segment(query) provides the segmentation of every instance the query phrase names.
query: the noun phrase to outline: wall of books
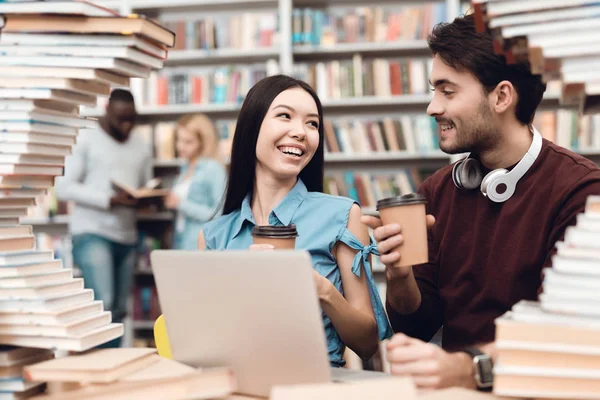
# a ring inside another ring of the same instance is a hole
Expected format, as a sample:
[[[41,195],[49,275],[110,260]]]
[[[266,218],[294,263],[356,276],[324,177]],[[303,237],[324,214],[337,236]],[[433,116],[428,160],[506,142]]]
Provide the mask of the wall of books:
[[[431,64],[425,38],[436,23],[449,20],[470,7],[460,0],[404,1],[382,0],[372,5],[359,5],[356,0],[315,0],[217,1],[140,2],[131,0],[118,3],[106,3],[126,13],[135,12],[156,18],[177,33],[177,40],[162,69],[149,71],[146,79],[132,79],[131,88],[141,117],[135,134],[143,137],[154,154],[154,173],[168,181],[175,177],[181,164],[175,148],[175,122],[182,114],[205,113],[215,120],[220,136],[220,157],[227,163],[237,113],[248,89],[262,77],[283,71],[307,81],[316,89],[323,103],[325,118],[326,177],[325,188],[329,193],[352,197],[360,203],[366,212],[373,212],[376,198],[415,191],[421,182],[438,169],[448,164],[452,159],[438,150],[434,121],[424,112],[431,97],[428,80]],[[169,247],[174,215],[161,209],[139,214],[138,268],[131,303],[134,340],[141,345],[151,344],[153,319],[159,314],[148,257],[152,249]],[[575,109],[559,107],[557,87],[551,84],[534,123],[546,138],[600,161],[600,115],[579,117]],[[42,243],[68,261],[70,252],[67,230],[69,206],[50,196],[29,217]],[[104,105],[101,101],[98,106],[82,109],[85,115],[100,116]],[[127,55],[127,62],[140,64],[139,54]],[[385,291],[383,274],[376,272],[382,295]]]

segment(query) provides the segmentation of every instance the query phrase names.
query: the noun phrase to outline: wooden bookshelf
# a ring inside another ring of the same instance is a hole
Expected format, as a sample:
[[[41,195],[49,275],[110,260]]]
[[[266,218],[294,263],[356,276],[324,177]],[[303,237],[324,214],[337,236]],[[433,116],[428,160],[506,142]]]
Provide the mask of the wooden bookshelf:
[[[296,45],[292,48],[295,61],[301,61],[318,59],[320,60],[341,57],[350,57],[354,54],[358,53],[374,57],[396,57],[406,55],[425,55],[429,54],[429,49],[426,40],[405,40],[393,42],[375,42],[353,43],[341,43],[330,46],[312,45]]]
[[[196,0],[176,0],[172,1],[164,0],[123,0],[121,3],[123,7],[128,7],[137,12],[156,12],[173,10],[177,11],[191,9],[195,10],[220,8],[227,7],[235,7],[239,9],[239,7],[268,6],[277,7],[278,0],[204,0],[200,1]]]
[[[223,49],[205,50],[199,49],[170,51],[167,59],[164,64],[170,66],[175,65],[206,65],[222,63],[253,63],[267,60],[273,58],[279,57],[279,49],[275,48],[259,48],[250,49]]]

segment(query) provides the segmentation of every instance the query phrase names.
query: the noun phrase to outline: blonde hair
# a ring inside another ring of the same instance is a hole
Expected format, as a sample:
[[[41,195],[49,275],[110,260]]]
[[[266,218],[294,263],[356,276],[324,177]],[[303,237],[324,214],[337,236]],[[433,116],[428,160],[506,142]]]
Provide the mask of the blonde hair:
[[[177,122],[177,126],[185,129],[195,134],[201,144],[201,149],[200,157],[206,157],[217,158],[218,154],[218,137],[215,125],[210,118],[203,114],[196,114],[194,115],[186,115],[180,118]]]

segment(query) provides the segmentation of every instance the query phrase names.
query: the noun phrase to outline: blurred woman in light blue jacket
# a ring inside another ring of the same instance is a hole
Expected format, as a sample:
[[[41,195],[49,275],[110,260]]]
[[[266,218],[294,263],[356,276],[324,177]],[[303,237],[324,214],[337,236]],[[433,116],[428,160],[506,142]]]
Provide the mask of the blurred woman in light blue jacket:
[[[176,140],[176,146],[179,157],[184,160],[184,164],[172,190],[165,200],[165,206],[170,209],[177,210],[174,232],[173,248],[185,250],[197,250],[198,234],[203,224],[220,212],[221,200],[226,186],[227,174],[223,164],[217,159],[218,149],[218,138],[215,126],[209,118],[203,114],[183,116],[177,123]]]

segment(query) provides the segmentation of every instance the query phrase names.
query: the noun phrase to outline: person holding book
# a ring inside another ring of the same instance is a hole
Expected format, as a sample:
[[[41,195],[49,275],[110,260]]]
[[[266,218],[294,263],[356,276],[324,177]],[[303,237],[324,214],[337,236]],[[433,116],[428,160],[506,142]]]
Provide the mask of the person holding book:
[[[295,248],[309,251],[312,257],[315,283],[323,312],[323,323],[327,338],[330,362],[333,367],[344,366],[343,353],[346,345],[363,359],[369,359],[378,349],[378,339],[388,338],[391,331],[372,276],[370,254],[376,252],[365,225],[360,223],[361,209],[352,199],[323,194],[324,155],[322,106],[314,90],[304,82],[284,75],[277,75],[260,80],[248,93],[240,112],[233,141],[229,176],[222,215],[203,226],[198,239],[198,249],[216,250],[249,249],[259,250],[274,248],[270,245],[253,245],[252,230],[255,226],[286,226],[294,224],[298,233]]]
[[[183,116],[177,123],[176,140],[177,153],[185,162],[172,190],[165,200],[165,207],[177,210],[173,244],[173,249],[196,250],[199,231],[204,223],[216,215],[224,192],[227,177],[225,167],[217,160],[218,144],[218,136],[213,122],[204,114]]]
[[[70,220],[70,231],[72,238],[74,264],[81,269],[86,287],[93,289],[96,298],[103,301],[106,310],[112,311],[112,319],[116,322],[122,321],[126,313],[126,305],[131,286],[136,257],[135,253],[137,237],[135,199],[124,191],[113,191],[112,182],[116,180],[130,187],[137,188],[142,186],[152,178],[152,153],[142,138],[131,135],[137,116],[134,99],[129,91],[117,89],[111,93],[104,116],[99,119],[97,129],[85,131],[80,134],[71,156],[67,157],[64,176],[56,180],[56,191],[58,199],[73,202],[74,207]],[[120,340],[112,341],[108,346],[119,346]]]
[[[489,389],[493,381],[492,367],[494,358],[495,320],[522,299],[536,300],[541,286],[542,269],[550,264],[555,244],[583,210],[588,196],[600,193],[600,170],[592,161],[543,139],[531,123],[546,87],[539,76],[532,75],[527,64],[507,64],[503,56],[494,54],[491,35],[476,32],[473,14],[436,26],[429,38],[429,46],[434,56],[430,81],[435,94],[426,112],[437,120],[440,150],[450,154],[471,153],[468,157],[438,171],[423,183],[418,191],[427,201],[429,232],[429,262],[423,265],[395,267],[400,257],[393,249],[403,245],[402,226],[391,224],[382,227],[379,218],[364,216],[362,221],[373,228],[382,262],[386,265],[387,293],[387,309],[393,329],[398,333],[390,340],[387,351],[392,373],[412,377],[420,388],[463,386],[484,390]],[[442,348],[427,343],[442,326]]]

